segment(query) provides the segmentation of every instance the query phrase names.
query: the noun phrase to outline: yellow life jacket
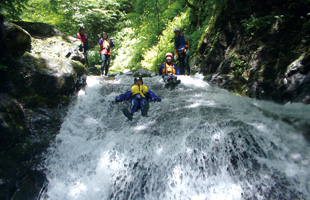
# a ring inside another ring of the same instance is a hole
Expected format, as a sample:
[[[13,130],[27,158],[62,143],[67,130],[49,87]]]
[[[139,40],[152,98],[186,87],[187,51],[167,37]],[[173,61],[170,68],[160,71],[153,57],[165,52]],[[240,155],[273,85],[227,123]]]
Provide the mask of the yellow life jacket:
[[[107,39],[103,39],[102,48],[110,48],[111,44],[110,43]]]
[[[176,73],[174,66],[174,65],[172,62],[170,66],[169,64],[165,62],[164,64],[165,68],[164,66],[162,74],[167,75],[175,75]]]
[[[137,85],[133,85],[131,89],[132,95],[135,95],[140,93],[142,97],[145,97],[146,93],[147,95],[148,90],[147,86],[143,85],[141,86]]]

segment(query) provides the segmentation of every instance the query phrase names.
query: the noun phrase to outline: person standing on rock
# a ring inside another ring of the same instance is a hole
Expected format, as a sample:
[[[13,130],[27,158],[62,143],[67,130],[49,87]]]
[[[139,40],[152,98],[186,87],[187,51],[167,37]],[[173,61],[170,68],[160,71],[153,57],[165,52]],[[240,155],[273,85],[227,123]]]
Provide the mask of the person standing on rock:
[[[110,62],[111,51],[110,51],[113,46],[114,48],[114,45],[112,39],[108,40],[108,34],[105,32],[103,32],[101,38],[100,38],[98,43],[100,47],[100,54],[102,63],[101,68],[101,75],[103,76],[107,76],[108,74],[108,73]]]
[[[188,61],[189,59],[190,47],[190,43],[186,35],[182,34],[181,33],[181,29],[177,27],[175,29],[174,27],[175,39],[174,45],[175,51],[175,60],[177,60],[178,58],[179,64],[180,74],[183,75],[185,75],[185,68],[187,71],[187,75],[190,75],[190,69]]]
[[[77,33],[74,37],[82,41],[84,50],[85,61],[88,66],[88,59],[87,59],[89,47],[88,44],[88,38],[85,33],[85,28],[84,26],[80,26],[79,29],[79,33]]]

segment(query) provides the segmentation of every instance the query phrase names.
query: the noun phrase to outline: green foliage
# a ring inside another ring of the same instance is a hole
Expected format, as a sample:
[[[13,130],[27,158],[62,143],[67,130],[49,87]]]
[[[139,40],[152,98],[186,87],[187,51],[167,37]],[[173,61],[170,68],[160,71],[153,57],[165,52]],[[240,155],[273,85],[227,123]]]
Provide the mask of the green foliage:
[[[111,69],[123,71],[126,69],[132,69],[137,68],[141,66],[139,62],[141,59],[142,52],[144,49],[140,46],[143,41],[144,38],[138,37],[136,35],[136,29],[127,27],[128,28],[124,28],[120,31],[114,36],[114,44],[115,44],[117,48],[113,50],[112,54],[113,56],[111,60],[113,61],[113,68]]]
[[[63,0],[28,0],[28,5],[22,16],[23,20],[43,22],[53,25],[60,30],[70,35],[75,35],[80,25],[85,25],[91,49],[88,58],[90,66],[94,66],[101,63],[99,52],[98,37],[103,31],[114,37],[115,49],[113,47],[111,61],[112,70],[136,69],[143,66],[153,70],[157,70],[159,66],[164,60],[165,53],[174,51],[174,37],[173,28],[179,26],[188,37],[191,44],[191,55],[197,55],[197,49],[202,37],[206,32],[207,27],[215,21],[211,16],[216,14],[220,8],[226,6],[227,0],[220,0],[216,1],[212,0],[151,0],[147,1],[143,0],[87,0],[83,1]],[[209,38],[216,42],[218,35],[216,34],[213,38]]]
[[[7,71],[8,69],[8,67],[4,65],[0,64],[0,70]]]
[[[173,38],[173,28],[171,28],[171,21],[184,10],[184,0],[180,0],[172,2],[171,0],[152,0],[148,1],[140,0],[133,0],[134,12],[128,14],[127,17],[130,27],[120,32],[116,33],[117,52],[117,56],[114,65],[115,68],[124,69],[124,68],[133,69],[143,66],[152,69],[156,69],[157,57],[163,59],[162,55],[156,55],[159,53],[164,55],[164,51],[173,51],[173,43],[171,42]],[[170,26],[169,33],[166,31]]]
[[[254,35],[256,32],[261,31],[265,31],[274,23],[276,18],[278,18],[278,16],[268,15],[267,16],[257,17],[251,16],[250,18],[242,20],[242,24],[245,29],[246,33],[251,34],[249,35]]]
[[[188,12],[186,13],[181,13],[181,15],[174,18],[168,25],[159,38],[159,40],[156,45],[154,45],[148,49],[143,54],[142,66],[146,68],[150,69],[154,71],[157,71],[162,62],[165,60],[165,54],[168,52],[174,52],[174,34],[173,30],[175,26],[182,27],[188,23]]]
[[[9,21],[15,20],[19,20],[20,18],[21,13],[23,12],[28,1],[29,0],[1,0],[0,3],[0,9],[1,7],[0,13],[4,15],[6,20]]]
[[[117,27],[116,24],[125,17],[125,11],[130,11],[131,7],[130,1],[120,0],[109,0],[107,1],[103,0],[99,1],[91,0],[82,1],[64,0],[30,0],[27,9],[22,16],[23,20],[29,21],[42,22],[54,25],[58,29],[72,36],[78,32],[78,26],[83,25],[86,29],[86,33],[89,39],[89,45],[92,47],[97,45],[98,39],[97,35],[104,31],[108,33],[115,31]]]
[[[232,58],[231,67],[231,71],[233,75],[238,76],[242,76],[242,75],[246,69],[247,69],[248,65],[247,61],[243,58],[242,57],[238,57],[235,55],[236,56]]]
[[[97,45],[89,51],[88,55],[87,59],[88,57],[88,62],[89,66],[92,66],[90,67],[97,65],[101,63],[100,54],[100,49],[99,45]]]

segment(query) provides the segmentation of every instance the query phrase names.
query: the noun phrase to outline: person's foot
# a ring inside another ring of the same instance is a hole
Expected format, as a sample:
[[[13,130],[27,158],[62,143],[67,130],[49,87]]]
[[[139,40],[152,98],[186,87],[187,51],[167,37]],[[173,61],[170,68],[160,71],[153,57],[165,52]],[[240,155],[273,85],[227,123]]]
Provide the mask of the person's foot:
[[[171,81],[165,84],[165,88],[168,88],[173,85],[173,81]]]
[[[177,80],[176,82],[176,86],[177,85],[181,83],[181,80]]]
[[[147,113],[149,109],[149,103],[145,103],[143,106],[143,110],[141,112],[143,117],[144,115],[144,117],[147,116]]]
[[[126,116],[131,122],[133,118],[133,116],[125,107],[122,111],[125,116]]]

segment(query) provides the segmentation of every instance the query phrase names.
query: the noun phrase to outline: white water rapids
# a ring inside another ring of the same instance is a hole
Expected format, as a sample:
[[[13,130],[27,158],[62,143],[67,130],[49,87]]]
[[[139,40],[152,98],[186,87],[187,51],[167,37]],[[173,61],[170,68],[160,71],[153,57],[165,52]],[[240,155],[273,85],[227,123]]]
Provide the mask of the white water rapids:
[[[111,103],[116,96],[129,90],[133,83],[133,77],[120,77],[115,80],[104,80],[99,77],[88,77],[86,92],[80,91],[77,101],[73,102],[54,144],[49,148],[44,165],[48,181],[39,199],[60,200],[183,200],[292,199],[310,199],[310,145],[304,134],[309,134],[310,118],[310,106],[297,103],[283,105],[236,96],[224,90],[211,86],[202,80],[200,74],[193,77],[180,77],[182,83],[174,90],[165,89],[160,77],[145,78],[143,83],[163,100],[159,103],[150,103],[149,117],[142,117],[140,112],[135,113],[133,121],[128,121],[120,110],[130,103],[115,104]]]

